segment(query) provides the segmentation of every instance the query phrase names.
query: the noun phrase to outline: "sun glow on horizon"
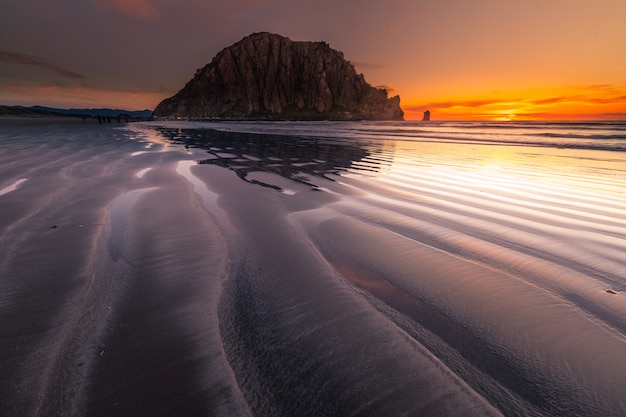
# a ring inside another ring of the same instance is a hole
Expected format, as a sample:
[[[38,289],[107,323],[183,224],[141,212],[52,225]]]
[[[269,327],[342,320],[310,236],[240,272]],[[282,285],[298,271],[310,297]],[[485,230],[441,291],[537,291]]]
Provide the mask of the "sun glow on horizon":
[[[460,98],[436,100],[426,103],[409,104],[403,107],[406,120],[421,120],[424,111],[430,110],[433,120],[488,120],[497,121],[550,120],[626,120],[626,88],[607,85],[594,85],[596,86],[546,89],[538,89],[514,92],[500,93],[493,93],[487,98],[460,95]]]

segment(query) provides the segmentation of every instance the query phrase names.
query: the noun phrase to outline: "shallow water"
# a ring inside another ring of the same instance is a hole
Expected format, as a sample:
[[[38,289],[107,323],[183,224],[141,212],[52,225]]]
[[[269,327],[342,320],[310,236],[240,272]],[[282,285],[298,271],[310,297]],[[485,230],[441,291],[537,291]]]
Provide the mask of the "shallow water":
[[[9,128],[1,132],[0,174],[3,247],[0,309],[4,327],[1,342],[0,410],[23,414],[152,415],[177,410],[189,415],[335,415],[620,416],[626,413],[626,194],[626,126],[622,123],[332,123],[267,122],[225,123],[156,122],[115,128],[59,127]],[[66,248],[49,258],[36,252],[60,241]],[[8,381],[23,380],[17,392]],[[70,360],[72,356],[82,357],[80,366]],[[45,368],[45,380],[33,377]],[[46,296],[46,302],[24,302]]]

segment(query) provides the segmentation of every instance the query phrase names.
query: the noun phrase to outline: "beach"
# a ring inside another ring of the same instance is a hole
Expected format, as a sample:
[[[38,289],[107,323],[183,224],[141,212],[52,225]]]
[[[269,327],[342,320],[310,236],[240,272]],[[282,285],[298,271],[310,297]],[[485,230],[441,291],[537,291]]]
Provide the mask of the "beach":
[[[622,416],[626,414],[626,163],[625,124],[431,124],[400,122],[299,123],[295,122],[151,122],[102,125],[74,123],[0,124],[0,415],[5,416],[459,416]]]

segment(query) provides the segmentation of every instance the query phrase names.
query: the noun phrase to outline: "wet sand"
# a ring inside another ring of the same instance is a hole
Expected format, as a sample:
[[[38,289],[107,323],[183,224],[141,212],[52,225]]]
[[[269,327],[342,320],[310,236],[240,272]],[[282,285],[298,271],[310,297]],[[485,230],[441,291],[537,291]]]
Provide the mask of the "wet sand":
[[[2,246],[1,281],[2,335],[0,339],[2,360],[0,406],[2,415],[205,415],[211,408],[225,415],[239,415],[239,395],[224,355],[217,324],[217,302],[228,262],[227,247],[221,231],[188,182],[175,171],[179,161],[190,157],[183,151],[141,153],[153,143],[130,132],[107,127],[57,125],[44,127],[22,127],[10,131],[8,141],[14,152],[2,152],[3,174],[18,173],[27,180],[2,198]],[[136,175],[140,170],[150,168],[141,178]],[[220,388],[216,395],[211,392],[212,385]]]
[[[619,195],[594,205],[594,194],[569,195],[550,205],[533,197],[511,202],[514,187],[476,191],[456,188],[452,179],[391,170],[389,154],[339,140],[267,142],[265,137],[233,134],[207,134],[200,131],[162,130],[141,126],[93,126],[56,124],[44,126],[0,126],[0,409],[0,416],[139,416],[380,416],[385,415],[466,416],[620,416],[626,412],[622,387],[626,386],[626,317],[624,259],[626,229]],[[562,243],[574,230],[577,242]]]

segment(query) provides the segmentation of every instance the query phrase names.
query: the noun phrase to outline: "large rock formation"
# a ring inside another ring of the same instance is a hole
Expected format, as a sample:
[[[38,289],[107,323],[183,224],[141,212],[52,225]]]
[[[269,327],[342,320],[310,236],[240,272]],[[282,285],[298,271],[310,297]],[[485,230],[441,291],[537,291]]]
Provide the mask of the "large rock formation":
[[[362,74],[357,74],[353,65],[345,60],[342,53],[331,48],[324,42],[297,42],[272,33],[255,33],[218,53],[208,65],[198,70],[193,78],[176,95],[161,102],[154,111],[154,117],[258,119],[333,119],[402,120],[404,114],[400,107],[400,96],[388,98],[386,90],[372,87],[365,80]]]

